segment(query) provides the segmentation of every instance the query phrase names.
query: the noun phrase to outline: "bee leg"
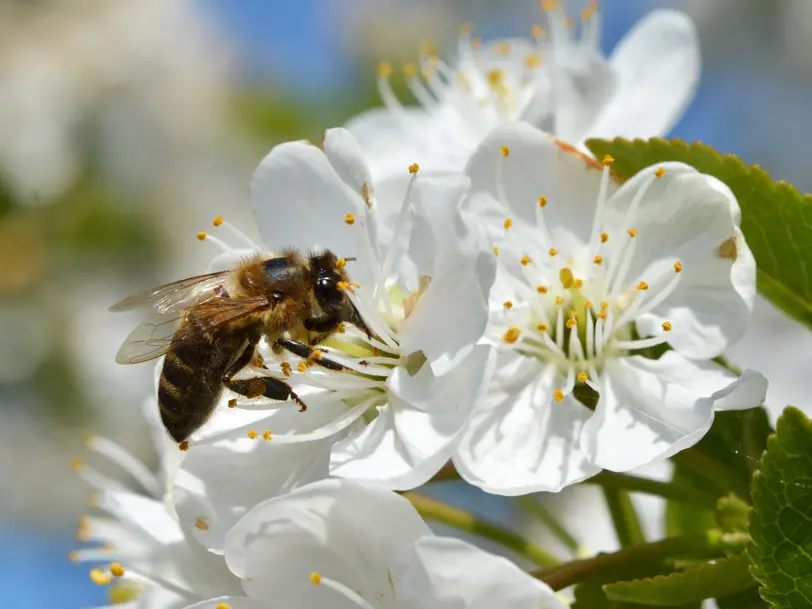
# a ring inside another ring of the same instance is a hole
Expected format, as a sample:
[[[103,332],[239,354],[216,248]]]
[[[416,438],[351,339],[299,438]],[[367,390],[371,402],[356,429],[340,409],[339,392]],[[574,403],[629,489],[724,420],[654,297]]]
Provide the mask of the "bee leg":
[[[308,408],[304,403],[287,383],[278,379],[267,377],[254,377],[249,379],[237,380],[225,380],[224,383],[227,388],[234,392],[249,398],[265,397],[271,399],[279,401],[286,401],[290,400],[298,404],[300,411],[304,411]]]
[[[275,344],[306,360],[323,367],[331,370],[340,371],[346,368],[338,363],[322,357],[319,351],[306,344],[299,341],[288,339],[278,339]]]

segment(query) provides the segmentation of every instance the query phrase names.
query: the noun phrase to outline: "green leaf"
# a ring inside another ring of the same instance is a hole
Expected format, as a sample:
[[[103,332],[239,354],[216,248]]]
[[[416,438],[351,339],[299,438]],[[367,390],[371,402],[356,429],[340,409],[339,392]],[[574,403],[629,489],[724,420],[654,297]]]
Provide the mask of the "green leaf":
[[[718,525],[721,530],[727,533],[740,532],[747,532],[749,524],[748,522],[749,516],[749,505],[744,501],[732,493],[719,499],[717,503],[716,516],[716,520]]]
[[[749,571],[749,560],[743,555],[719,559],[713,563],[709,563],[667,575],[646,579],[603,585],[604,592],[610,600],[652,605],[674,607],[703,600],[737,593],[754,584]]]
[[[646,609],[654,606],[610,600],[603,591],[599,583],[590,582],[579,584],[575,589],[575,602],[571,605],[570,609]],[[701,601],[681,606],[679,609],[701,609]]]
[[[757,166],[748,166],[739,158],[731,154],[722,155],[705,144],[655,138],[650,140],[588,140],[586,145],[599,159],[608,154],[615,159],[612,167],[621,177],[628,178],[647,166],[666,161],[681,161],[726,183],[736,196],[742,211],[741,228],[757,263],[757,285],[760,292],[774,304],[799,321],[812,328],[812,195],[802,195],[792,186],[783,182],[774,182],[764,170]]]
[[[755,585],[737,594],[716,599],[717,609],[768,609],[768,604],[759,596],[758,587]]]
[[[752,542],[748,549],[753,575],[762,585],[761,596],[773,606],[782,609],[797,609],[812,608],[812,424],[800,410],[788,406],[779,419],[776,433],[767,440],[767,451],[762,460],[762,469],[753,475],[753,510],[750,516],[750,531]]]

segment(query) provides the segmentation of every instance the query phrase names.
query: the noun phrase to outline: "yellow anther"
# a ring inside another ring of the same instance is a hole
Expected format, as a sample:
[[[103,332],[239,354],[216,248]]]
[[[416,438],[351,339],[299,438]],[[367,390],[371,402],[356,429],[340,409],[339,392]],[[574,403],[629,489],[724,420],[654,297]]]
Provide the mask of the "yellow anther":
[[[492,69],[487,72],[486,76],[489,82],[492,87],[497,87],[501,85],[503,81],[504,75],[503,70],[499,69]]]
[[[603,260],[602,256],[598,255],[596,255],[593,259],[593,263],[598,265],[602,264]]]
[[[546,33],[545,28],[538,24],[534,24],[530,30],[531,37],[538,40],[543,37]]]
[[[561,283],[564,289],[570,289],[574,281],[573,271],[569,267],[565,267],[560,270],[559,277]]]
[[[555,400],[559,402],[563,401],[564,397],[564,394],[562,390],[558,389],[557,389],[553,392],[553,396]]]
[[[207,233],[203,231],[196,233],[196,238],[201,241],[205,240],[207,237]]]
[[[224,221],[223,217],[218,215],[213,219],[212,224],[215,228],[221,225]]]
[[[381,62],[378,66],[378,76],[383,78],[387,78],[391,75],[392,71],[392,67],[391,63],[387,62]]]
[[[569,319],[565,324],[567,328],[571,329],[577,326],[577,322],[576,319]]]
[[[108,572],[103,571],[97,568],[93,568],[95,569],[91,569],[89,575],[92,582],[97,585],[101,586],[109,584],[112,580],[112,575]]]
[[[541,0],[541,9],[545,11],[552,11],[556,10],[560,8],[560,4],[559,0]]]
[[[577,381],[581,383],[585,383],[588,379],[588,375],[586,372],[582,372],[577,375]]]
[[[603,310],[596,314],[596,317],[600,319],[604,319],[608,318],[606,312]]]
[[[637,290],[639,290],[643,291],[648,290],[649,286],[648,285],[645,281],[641,281],[636,287]]]
[[[521,334],[520,328],[516,326],[510,326],[507,331],[503,334],[502,339],[505,343],[511,344],[515,343],[519,338]]]
[[[543,195],[541,195],[538,199],[538,203],[539,207],[544,207],[547,205],[548,201],[547,197]]]
[[[573,18],[569,16],[567,16],[565,22],[565,26],[568,30],[572,30],[575,26],[575,22]]]
[[[350,225],[354,224],[355,220],[355,215],[352,213],[348,213],[345,215],[344,222],[349,225]]]
[[[482,41],[481,38],[473,38],[471,41],[471,46],[473,50],[478,50],[481,46]]]
[[[342,269],[346,267],[347,262],[345,258],[341,258],[336,261],[336,266],[338,269]]]
[[[317,585],[321,583],[321,576],[318,572],[315,572],[311,573],[310,578],[311,582],[315,585]]]
[[[581,17],[583,21],[587,21],[592,18],[593,15],[597,12],[598,8],[597,2],[591,1],[586,6],[581,13]]]
[[[227,403],[228,408],[236,408],[237,404],[237,400],[234,398],[230,399],[229,399]]]
[[[188,451],[189,447],[189,442],[187,441],[182,441],[179,445],[178,447],[180,451]]]
[[[655,171],[655,176],[659,178],[663,176],[665,172],[665,169],[662,167],[658,167]]]
[[[414,174],[418,172],[420,168],[418,163],[414,163],[410,165],[409,165],[408,169],[410,174]]]
[[[563,297],[559,296],[556,296],[555,300],[555,304],[558,306],[559,306],[563,305],[565,301],[564,301]]]
[[[467,76],[462,72],[457,72],[457,80],[460,86],[467,92],[471,92],[471,85],[469,80]]]
[[[548,330],[548,326],[547,325],[543,323],[539,323],[537,326],[537,330],[541,332],[545,332]]]
[[[630,238],[634,238],[637,234],[638,233],[637,229],[635,229],[631,228],[633,229],[628,229],[627,232]]]
[[[593,307],[593,303],[590,301],[588,300],[584,302],[584,308],[586,309],[590,309]]]
[[[602,232],[600,236],[600,239],[602,243],[606,243],[608,241],[609,237],[608,233],[604,232]]]
[[[609,303],[605,301],[602,301],[600,304],[602,310],[604,310],[608,309],[609,305]]]
[[[554,248],[550,248],[548,251],[549,254],[552,258],[552,256],[556,256],[558,254],[558,250]]]
[[[576,278],[574,281],[574,286],[577,288],[581,288],[583,285],[583,280],[579,278]]]
[[[529,53],[525,58],[524,62],[526,68],[531,69],[538,68],[541,64],[541,58],[539,54],[535,53]]]
[[[308,365],[304,362],[300,362],[297,367],[298,372],[303,373],[307,371],[308,369]]]
[[[539,285],[536,288],[537,293],[542,294],[546,294],[548,290],[547,286]]]
[[[265,430],[263,433],[263,440],[264,440],[268,441],[272,439],[272,434],[271,430]]]
[[[493,252],[495,256],[498,256],[499,252],[499,247],[495,246],[494,248],[493,246]]]
[[[436,52],[436,47],[433,41],[425,40],[420,43],[420,52],[426,54],[432,54]]]
[[[195,527],[200,530],[209,530],[209,525],[207,519],[203,516],[199,516],[195,518]]]
[[[68,553],[68,560],[72,563],[78,563],[79,561],[80,556],[78,552],[76,551],[72,551]]]
[[[577,315],[577,311],[575,309],[571,309],[567,311],[567,316],[574,319]]]
[[[510,309],[513,307],[513,303],[510,301],[508,300],[504,302],[503,305],[504,308],[509,310]]]
[[[668,321],[666,321],[662,323],[662,327],[665,332],[668,332],[672,330],[672,324]]]
[[[229,605],[226,603],[218,603],[220,604],[216,605],[215,609],[230,609],[230,605]]]
[[[86,506],[90,508],[95,508],[99,507],[101,498],[100,493],[96,492],[90,492],[86,498]]]
[[[682,264],[680,261],[676,261],[673,266],[676,273],[678,273],[682,272],[683,268]]]
[[[510,153],[510,151],[509,147],[505,146],[503,146],[499,148],[503,157],[508,157]]]
[[[602,161],[603,165],[607,166],[611,165],[614,161],[615,160],[612,156],[607,154],[608,155],[605,155]]]
[[[495,50],[497,54],[506,55],[510,54],[511,50],[511,45],[507,42],[503,42],[496,45]]]
[[[531,263],[531,259],[529,256],[525,255],[520,259],[520,263],[524,266],[526,266]]]
[[[73,471],[79,471],[83,469],[84,467],[84,463],[83,459],[79,458],[73,458],[70,462],[70,466]]]
[[[253,440],[254,439],[256,439],[257,435],[258,435],[256,431],[252,429],[247,432],[247,437]]]
[[[121,564],[117,562],[113,562],[109,568],[110,574],[115,577],[121,577],[125,574],[125,570]]]
[[[352,288],[351,284],[345,281],[340,281],[336,283],[336,287],[340,290],[342,291],[346,290],[353,291]]]
[[[339,333],[345,333],[346,331],[346,327],[344,323],[342,322],[343,323],[339,323],[335,330]],[[290,367],[288,363],[288,368]]]
[[[403,74],[406,78],[410,78],[415,76],[417,72],[416,64],[413,62],[407,62],[402,69]]]
[[[503,224],[505,230],[506,230],[510,229],[513,223],[511,218],[506,218]]]

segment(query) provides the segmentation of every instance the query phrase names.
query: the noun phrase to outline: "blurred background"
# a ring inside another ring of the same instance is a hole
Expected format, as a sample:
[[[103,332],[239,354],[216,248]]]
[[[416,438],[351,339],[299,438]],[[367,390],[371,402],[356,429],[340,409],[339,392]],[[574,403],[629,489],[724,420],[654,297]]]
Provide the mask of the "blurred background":
[[[103,605],[103,591],[89,582],[86,566],[72,566],[66,558],[87,490],[70,471],[70,458],[81,453],[82,436],[91,431],[110,436],[150,463],[155,461],[140,407],[151,387],[152,366],[116,366],[114,352],[139,317],[107,314],[109,304],[135,290],[201,272],[215,251],[194,238],[219,213],[251,234],[248,185],[254,166],[275,143],[291,139],[319,139],[325,127],[341,125],[354,114],[378,103],[374,81],[377,62],[412,60],[422,40],[431,39],[440,49],[453,47],[459,23],[472,22],[481,37],[523,36],[539,16],[535,0],[300,0],[290,2],[255,0],[0,0],[0,585],[6,604],[17,609]],[[677,7],[691,14],[700,31],[704,72],[697,97],[672,135],[735,153],[806,192],[812,191],[808,143],[812,138],[812,3],[807,0],[603,0],[603,49],[607,53],[642,15],[659,6]],[[786,402],[810,407],[811,336],[760,301],[754,329],[731,354],[732,361],[763,370],[772,383],[768,400],[776,413]],[[590,504],[575,492],[555,497],[578,522],[603,526],[606,516],[600,508],[572,510]],[[484,500],[470,488],[462,499],[503,518],[498,499]],[[589,548],[608,549],[616,543],[604,526]],[[577,15],[583,4],[571,3],[571,14]],[[780,345],[781,360],[770,357]]]

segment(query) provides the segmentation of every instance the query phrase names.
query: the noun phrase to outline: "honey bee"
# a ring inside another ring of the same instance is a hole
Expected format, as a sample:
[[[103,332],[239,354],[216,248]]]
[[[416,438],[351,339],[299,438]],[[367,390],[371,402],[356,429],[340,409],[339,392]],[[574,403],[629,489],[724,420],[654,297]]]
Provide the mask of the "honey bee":
[[[174,440],[182,444],[211,414],[224,388],[249,398],[264,397],[281,401],[292,400],[303,410],[307,407],[286,382],[265,375],[236,381],[235,375],[253,362],[262,365],[255,348],[263,335],[275,351],[287,350],[318,365],[335,370],[344,369],[341,365],[323,357],[312,346],[327,338],[344,322],[354,325],[369,335],[369,330],[343,289],[350,283],[344,268],[348,259],[338,259],[330,250],[304,256],[293,249],[272,257],[257,255],[239,262],[232,269],[183,279],[130,296],[110,307],[110,311],[122,311],[150,305],[153,314],[129,335],[118,352],[116,362],[124,364],[140,363],[165,355],[158,386],[158,404],[163,425]],[[316,333],[315,339],[303,342],[295,338]]]

